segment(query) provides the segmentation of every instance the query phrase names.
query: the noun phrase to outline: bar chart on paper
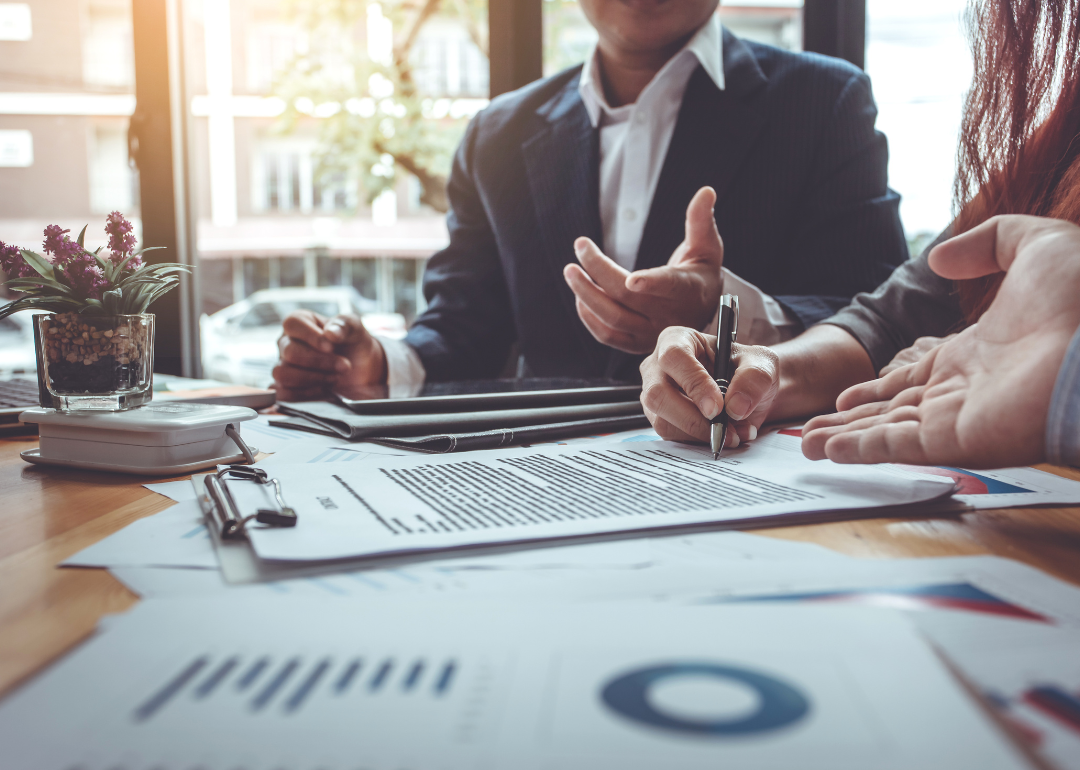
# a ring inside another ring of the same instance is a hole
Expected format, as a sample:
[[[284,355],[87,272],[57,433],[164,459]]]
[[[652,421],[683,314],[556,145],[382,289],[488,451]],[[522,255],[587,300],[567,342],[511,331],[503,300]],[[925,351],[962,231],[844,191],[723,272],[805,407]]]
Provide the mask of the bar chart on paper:
[[[983,695],[1017,736],[1050,767],[1060,770],[1080,770],[1080,648],[1080,631],[1055,625],[989,617],[960,619],[954,615],[919,616],[918,625]]]
[[[1013,682],[1002,682],[998,673],[998,686],[987,686],[985,692],[987,699],[1030,746],[1061,770],[1080,770],[1080,669],[1048,671],[1044,661],[1024,674],[1020,680]],[[1061,665],[1065,661],[1053,650],[1049,650],[1049,657]],[[1007,670],[1012,667],[1007,664],[1001,667]],[[1045,648],[1038,651],[1047,655]]]
[[[91,768],[224,767],[340,767],[344,757],[361,758],[375,767],[413,766],[417,754],[430,756],[429,746],[436,745],[467,752],[474,743],[486,740],[496,724],[501,682],[507,680],[507,656],[473,651],[465,655],[435,650],[396,650],[311,644],[230,651],[209,649],[194,652],[188,645],[139,668],[139,675],[126,682],[119,697],[95,700],[93,730],[69,735],[67,755],[59,765]],[[335,759],[323,765],[310,762],[332,755]]]
[[[1080,588],[1017,561],[991,556],[854,560],[842,564],[823,562],[811,570],[796,562],[789,566],[745,564],[734,569],[712,564],[707,571],[692,572],[687,566],[666,574],[664,565],[653,570],[635,585],[636,575],[626,578],[606,596],[616,596],[616,589],[628,595],[631,590],[650,591],[652,595],[702,605],[736,605],[746,603],[782,603],[789,606],[858,605],[906,611],[911,617],[946,616],[974,624],[999,620],[1023,621],[1026,626],[1049,629],[1080,627]]]
[[[366,706],[380,713],[396,704],[414,709],[428,700],[443,698],[451,694],[459,664],[455,658],[432,662],[422,656],[406,660],[393,655],[379,657],[358,655],[337,660],[328,656],[309,660],[299,655],[278,660],[269,655],[235,655],[223,657],[205,654],[184,663],[175,674],[164,680],[131,711],[131,720],[137,724],[145,724],[156,718],[188,720],[191,710],[214,711],[216,716],[230,722],[243,714],[289,716],[301,714],[306,706],[313,710],[324,709],[326,699],[361,698],[348,704],[348,709],[361,715]]]
[[[792,593],[779,593],[746,597],[731,597],[713,602],[832,602],[884,607],[903,610],[956,610],[1036,621],[1049,621],[1046,617],[970,583],[958,582],[926,585],[865,587],[835,590]]]
[[[1036,680],[1016,692],[1008,693],[991,689],[986,692],[987,698],[1020,737],[1026,741],[1032,749],[1042,755],[1060,770],[1075,770],[1080,767],[1080,679],[1064,682],[1044,678]]]

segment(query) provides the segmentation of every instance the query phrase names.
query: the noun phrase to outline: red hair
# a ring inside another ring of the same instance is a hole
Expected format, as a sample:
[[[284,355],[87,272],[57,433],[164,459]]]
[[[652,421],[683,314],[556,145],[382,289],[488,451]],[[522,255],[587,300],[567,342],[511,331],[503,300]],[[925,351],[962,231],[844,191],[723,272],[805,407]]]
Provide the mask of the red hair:
[[[974,0],[967,14],[975,63],[975,73],[962,120],[958,170],[954,190],[958,214],[953,231],[961,233],[998,214],[1024,214],[1064,219],[1080,224],[1080,0]],[[957,282],[960,304],[969,323],[978,319],[993,299],[1003,275]]]

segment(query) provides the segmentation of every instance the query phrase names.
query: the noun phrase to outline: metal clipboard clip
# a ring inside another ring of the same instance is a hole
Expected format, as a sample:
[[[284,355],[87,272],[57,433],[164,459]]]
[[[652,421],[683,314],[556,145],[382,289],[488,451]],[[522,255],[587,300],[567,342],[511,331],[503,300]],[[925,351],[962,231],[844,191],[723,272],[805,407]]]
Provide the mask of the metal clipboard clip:
[[[253,519],[258,522],[273,527],[295,527],[298,519],[296,511],[284,502],[280,482],[275,478],[271,478],[264,469],[240,465],[231,465],[217,472],[203,477],[209,499],[209,509],[208,516],[216,526],[221,539],[226,541],[244,538],[247,523]],[[278,508],[260,508],[246,517],[241,514],[227,483],[228,479],[253,481],[258,484],[272,487]]]

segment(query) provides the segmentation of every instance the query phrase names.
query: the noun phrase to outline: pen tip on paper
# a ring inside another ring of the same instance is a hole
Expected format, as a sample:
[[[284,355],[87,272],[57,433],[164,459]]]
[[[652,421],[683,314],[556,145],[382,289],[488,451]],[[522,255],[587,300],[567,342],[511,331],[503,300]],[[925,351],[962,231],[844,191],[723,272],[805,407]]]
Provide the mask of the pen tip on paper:
[[[719,459],[720,452],[718,451],[714,452],[713,453],[713,457],[714,461]]]

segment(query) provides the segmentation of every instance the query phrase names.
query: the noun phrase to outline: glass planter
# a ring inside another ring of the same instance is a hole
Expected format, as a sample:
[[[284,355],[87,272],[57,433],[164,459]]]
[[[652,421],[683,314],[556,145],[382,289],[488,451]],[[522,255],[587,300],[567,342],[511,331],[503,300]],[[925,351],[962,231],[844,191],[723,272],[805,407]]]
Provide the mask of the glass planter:
[[[154,318],[152,314],[108,316],[69,314],[40,314],[33,317],[37,360],[40,401],[41,407],[72,411],[91,410],[120,411],[151,402],[154,337]]]

